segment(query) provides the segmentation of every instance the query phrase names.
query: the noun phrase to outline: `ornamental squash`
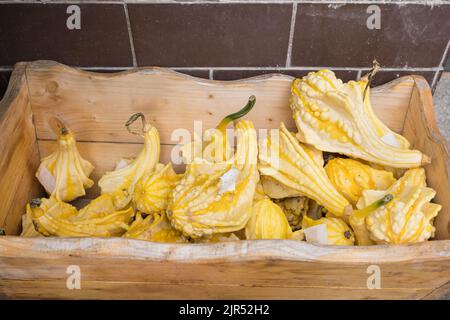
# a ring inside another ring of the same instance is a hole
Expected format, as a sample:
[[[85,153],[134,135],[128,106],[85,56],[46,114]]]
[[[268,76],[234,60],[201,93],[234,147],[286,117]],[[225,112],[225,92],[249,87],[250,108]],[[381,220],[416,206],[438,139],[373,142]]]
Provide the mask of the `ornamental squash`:
[[[325,167],[326,172],[331,182],[349,202],[351,202],[354,206],[361,196],[363,190],[369,189],[380,190],[385,190],[391,186],[396,180],[393,175],[393,173],[388,171],[375,169],[356,160],[339,158],[334,158],[329,161]]]
[[[352,231],[348,225],[340,218],[330,217],[324,217],[317,220],[312,219],[304,214],[302,222],[303,231],[306,237],[306,241],[309,242],[321,244],[336,245],[354,245],[355,239]]]
[[[368,84],[367,79],[357,82],[353,81],[343,84],[341,80],[337,79],[332,71],[326,70],[321,70],[294,81],[291,88],[291,108],[293,112],[293,116],[299,132],[297,136],[303,142],[313,145],[319,150],[343,154],[353,158],[357,158],[382,165],[398,168],[407,168],[418,167],[429,162],[429,158],[417,150],[406,149],[409,145],[406,139],[391,131],[374,115],[366,88]]]
[[[177,242],[186,242],[186,239],[182,236],[180,232],[172,227],[169,221],[166,216],[165,212],[148,215],[145,219],[142,214],[138,213],[135,220],[131,225],[129,229],[122,237],[134,239],[150,241],[157,242],[166,242],[170,243]]]
[[[166,211],[168,204],[169,198],[175,186],[181,179],[182,175],[177,175],[173,169],[171,162],[165,166],[162,164],[157,164],[155,171],[147,173],[137,182],[133,195],[133,202],[139,211],[146,214],[158,213],[162,213]]]
[[[435,229],[432,222],[442,208],[440,204],[430,203],[431,199],[435,196],[436,192],[432,189],[426,186],[426,180],[424,168],[418,168],[409,170],[388,189],[384,191],[370,190],[363,191],[362,196],[357,204],[357,208],[363,208],[388,194],[394,195],[392,201],[368,214],[365,220],[367,229],[370,233],[370,238],[375,242],[381,244],[399,244],[414,243],[424,241],[433,236]]]
[[[300,143],[291,132],[288,131],[283,123],[281,123],[279,133],[279,141],[268,138],[260,140],[259,157],[258,168],[261,176],[266,176],[272,178],[269,180],[262,180],[264,191],[271,198],[274,196],[278,198],[301,196],[305,196],[314,200],[338,217],[343,215],[345,208],[349,203],[336,189],[329,180],[323,167],[323,158],[318,156],[317,152],[311,150],[312,147],[306,146]]]
[[[221,152],[220,156],[214,156],[209,159],[195,158],[192,163],[188,164],[185,172],[181,180],[174,190],[168,208],[168,216],[174,226],[185,235],[194,238],[212,235],[214,233],[227,233],[243,229],[251,215],[251,209],[259,177],[257,169],[257,145],[256,130],[251,122],[242,120],[235,125],[237,132],[237,147],[235,153],[228,160],[225,153]],[[215,135],[222,135],[222,138],[218,137],[216,141],[225,142],[225,130],[228,123],[239,118],[253,107],[255,101],[255,97],[250,97],[248,104],[238,112],[226,117],[219,125]],[[219,155],[217,150],[227,150],[219,146],[208,154]],[[206,148],[210,147],[209,143]]]
[[[145,174],[153,172],[159,160],[160,150],[160,144],[158,132],[156,128],[147,123],[142,113],[138,113],[131,116],[125,125],[130,132],[142,136],[144,140],[144,145],[142,150],[138,156],[131,162],[117,170],[108,172],[99,180],[98,185],[100,186],[102,194],[107,193],[111,194],[114,200],[114,204],[117,210],[119,210],[129,205],[132,198],[135,186],[141,177]],[[130,125],[141,117],[143,126],[141,133],[136,133],[130,130]]]
[[[353,211],[353,210],[349,205],[348,212],[346,212],[349,223],[353,230],[356,237],[356,241],[358,245],[371,245],[375,243],[370,239],[370,234],[366,226],[366,218],[370,213],[392,201],[393,197],[390,193],[385,196],[362,209]]]
[[[97,211],[94,217],[84,218],[77,217],[77,211],[75,207],[57,200],[53,200],[46,202],[39,199],[34,199],[27,207],[27,211],[29,210],[31,216],[34,224],[38,232],[46,236],[73,237],[88,237],[92,236],[101,237],[105,237],[120,236],[128,229],[128,225],[134,216],[134,212],[132,207],[119,211],[103,213]]]
[[[61,126],[58,138],[58,147],[56,151],[48,156],[42,159],[41,163],[36,173],[36,176],[49,195],[54,195],[57,200],[68,202],[86,194],[85,189],[92,187],[94,183],[89,177],[95,167],[88,161],[82,158],[77,149],[75,138],[69,129],[64,126]]]

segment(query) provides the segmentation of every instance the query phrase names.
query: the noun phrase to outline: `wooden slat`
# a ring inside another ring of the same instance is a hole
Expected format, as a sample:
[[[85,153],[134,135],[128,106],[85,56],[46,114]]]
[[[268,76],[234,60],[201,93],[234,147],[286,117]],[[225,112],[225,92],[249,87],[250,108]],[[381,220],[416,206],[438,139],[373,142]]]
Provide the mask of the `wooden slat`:
[[[431,164],[425,166],[428,185],[432,187],[437,193],[434,201],[444,206],[435,220],[436,234],[436,239],[450,239],[450,206],[449,167],[449,153],[446,143],[437,126],[433,107],[431,91],[426,80],[418,76],[414,76],[416,84],[413,90],[403,132],[404,136],[410,141],[412,147],[420,150],[431,157]]]
[[[5,280],[0,283],[0,294],[4,293],[7,297],[42,299],[184,299],[191,299],[195,300],[202,299],[320,299],[419,299],[431,292],[427,289],[385,289],[373,290],[354,288],[306,287],[302,286],[297,287],[267,286],[262,287],[254,286],[207,285],[181,284],[159,284],[140,282],[117,282],[83,281],[80,290],[70,290],[66,288],[65,281],[41,281]]]
[[[52,62],[42,61],[30,64],[27,70],[27,74],[38,139],[54,139],[55,137],[48,124],[49,119],[56,116],[64,121],[76,135],[78,141],[119,142],[139,142],[139,138],[129,134],[124,128],[124,124],[132,113],[143,112],[149,121],[158,129],[162,143],[167,144],[178,143],[170,137],[174,130],[182,128],[193,131],[194,121],[202,121],[203,129],[215,127],[224,116],[241,108],[253,93],[257,99],[256,106],[246,117],[254,122],[256,128],[278,128],[280,121],[284,121],[289,128],[295,128],[289,106],[290,86],[293,78],[289,76],[272,74],[239,81],[215,81],[195,78],[162,68],[148,68],[113,74],[104,74],[82,71]],[[388,126],[397,131],[403,128],[404,116],[413,83],[409,78],[402,78],[386,86],[373,90],[372,98],[375,111]]]
[[[2,150],[2,154],[0,158],[0,194],[2,198],[2,204],[0,210],[0,227],[4,228],[7,234],[17,234],[20,229],[20,225],[21,217],[24,212],[25,206],[29,199],[37,195],[42,193],[42,189],[34,178],[34,173],[39,163],[39,157],[34,126],[32,120],[32,114],[29,102],[28,93],[28,89],[26,85],[25,72],[26,64],[18,64],[15,69],[11,77],[8,89],[4,97],[0,103],[0,109],[3,113],[0,123],[0,150]]]
[[[435,241],[409,246],[337,247],[318,246],[296,241],[244,241],[211,245],[186,245],[151,243],[143,241],[123,239],[28,239],[13,237],[0,238],[0,273],[5,293],[12,290],[14,297],[21,294],[14,289],[28,283],[27,295],[38,297],[45,290],[50,296],[72,294],[65,292],[66,270],[69,265],[76,265],[80,267],[83,289],[75,295],[80,298],[90,298],[90,292],[83,290],[94,284],[100,290],[97,297],[123,297],[134,290],[134,286],[144,286],[148,292],[146,297],[177,298],[177,294],[164,292],[151,294],[153,288],[192,288],[192,298],[229,298],[231,294],[239,295],[238,291],[226,291],[241,287],[249,297],[280,298],[297,290],[293,297],[305,298],[319,293],[328,297],[336,297],[335,290],[341,292],[341,298],[389,297],[395,293],[419,299],[450,280],[449,257],[444,255],[450,250],[450,241]],[[381,290],[368,290],[366,284],[368,276],[366,272],[368,265],[379,265],[381,272]],[[202,294],[196,292],[204,287],[211,288]],[[308,290],[308,295],[303,295],[302,290]],[[112,283],[115,289],[107,290]]]

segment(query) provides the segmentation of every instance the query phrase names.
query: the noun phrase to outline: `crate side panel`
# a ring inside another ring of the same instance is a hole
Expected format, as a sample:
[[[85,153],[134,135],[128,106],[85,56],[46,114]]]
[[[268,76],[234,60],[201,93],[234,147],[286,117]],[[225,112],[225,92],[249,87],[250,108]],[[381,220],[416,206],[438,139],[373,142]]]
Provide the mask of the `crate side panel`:
[[[117,74],[103,74],[81,71],[58,64],[46,62],[34,62],[27,72],[29,81],[32,105],[35,116],[38,139],[54,139],[55,137],[48,124],[49,119],[57,117],[63,120],[72,130],[79,141],[120,142],[141,142],[140,138],[129,134],[124,128],[124,124],[130,115],[136,112],[143,112],[151,124],[158,129],[162,144],[178,144],[179,134],[186,130],[192,134],[194,127],[194,121],[201,121],[202,129],[213,128],[225,115],[238,110],[244,105],[251,94],[256,96],[256,106],[246,117],[254,122],[256,128],[268,129],[277,128],[282,120],[291,129],[295,128],[289,106],[290,88],[293,77],[281,75],[270,75],[235,81],[216,81],[194,78],[161,68],[150,68],[130,71]],[[409,76],[372,90],[372,98],[375,111],[388,126],[398,132],[403,128],[404,118],[413,82]]]
[[[431,158],[431,164],[425,166],[427,180],[427,184],[436,191],[435,202],[442,205],[442,209],[439,213],[435,220],[436,233],[435,235],[436,239],[450,239],[450,206],[449,167],[449,152],[447,148],[447,143],[441,134],[436,124],[431,92],[430,88],[423,78],[417,77],[415,86],[413,90],[409,108],[407,114],[403,133],[407,139],[411,142],[411,147],[422,151]]]
[[[18,64],[12,74],[8,90],[0,104],[1,110],[5,109],[0,124],[0,148],[2,152],[0,156],[0,193],[2,196],[2,205],[0,213],[0,226],[5,229],[7,234],[17,234],[20,230],[21,217],[25,211],[26,203],[32,198],[42,194],[42,190],[34,176],[39,164],[39,156],[32,112],[30,107],[28,91],[24,72],[25,68],[25,64]]]

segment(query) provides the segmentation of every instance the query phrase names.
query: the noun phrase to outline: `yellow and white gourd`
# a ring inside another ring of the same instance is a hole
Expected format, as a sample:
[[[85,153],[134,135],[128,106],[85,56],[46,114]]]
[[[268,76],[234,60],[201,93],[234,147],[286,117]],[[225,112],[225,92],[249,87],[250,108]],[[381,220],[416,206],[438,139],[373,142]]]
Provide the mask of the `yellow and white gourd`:
[[[398,168],[407,168],[418,167],[429,162],[429,158],[417,150],[406,149],[409,145],[406,139],[393,132],[383,125],[373,112],[370,101],[367,97],[368,93],[365,89],[367,85],[367,79],[360,82],[350,81],[344,84],[341,80],[336,78],[333,72],[328,70],[322,70],[317,72],[312,72],[301,79],[296,79],[293,83],[291,89],[291,107],[298,130],[298,138],[303,142],[313,145],[319,150],[338,153],[386,166]]]

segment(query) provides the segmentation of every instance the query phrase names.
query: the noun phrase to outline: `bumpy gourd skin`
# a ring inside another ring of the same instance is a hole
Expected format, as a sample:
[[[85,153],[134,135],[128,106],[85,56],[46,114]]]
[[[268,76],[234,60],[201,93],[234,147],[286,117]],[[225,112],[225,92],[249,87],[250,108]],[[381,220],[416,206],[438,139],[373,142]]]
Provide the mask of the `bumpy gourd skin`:
[[[351,157],[365,160],[382,165],[398,168],[407,168],[418,167],[423,164],[429,163],[429,158],[419,151],[405,149],[408,145],[407,141],[384,126],[376,117],[371,109],[369,100],[364,99],[364,84],[353,81],[343,84],[330,70],[322,70],[311,74],[301,79],[297,79],[292,83],[291,107],[296,124],[299,131],[298,138],[303,142],[313,145],[319,150],[344,154]]]
[[[341,193],[349,201],[355,206],[361,195],[363,190],[369,189],[376,190],[385,190],[391,186],[396,180],[394,177],[392,172],[375,169],[356,160],[339,158],[334,158],[329,161],[325,167],[326,172],[331,182]]]
[[[144,218],[141,214],[136,214],[136,219],[131,225],[129,229],[123,236],[123,237],[127,238],[157,242],[175,243],[176,242],[186,242],[186,240],[179,231],[173,228],[167,218],[165,212],[160,214],[156,213],[148,216]]]
[[[250,217],[252,204],[259,177],[257,170],[257,145],[256,130],[251,122],[242,120],[236,124],[237,134],[237,149],[235,154],[231,159],[219,162],[213,162],[203,159],[194,159],[193,163],[189,164],[183,177],[174,190],[168,210],[168,216],[174,226],[188,236],[194,238],[210,235],[214,233],[226,233],[242,229]],[[231,173],[236,175],[235,187],[230,190],[224,190],[221,186],[224,176]]]
[[[323,159],[319,158],[316,152],[311,151],[311,147],[304,146],[297,140],[293,134],[288,131],[283,123],[281,123],[279,133],[279,145],[274,142],[269,138],[260,140],[260,147],[258,168],[261,175],[266,176],[271,178],[271,180],[262,179],[264,191],[268,196],[273,197],[272,190],[278,199],[283,197],[283,191],[286,191],[284,197],[304,196],[313,199],[335,215],[342,216],[345,208],[349,203],[336,189],[329,180],[323,167]],[[277,183],[279,188],[274,188],[273,184],[274,180]]]
[[[159,160],[160,150],[160,142],[158,132],[156,128],[146,123],[142,114],[136,114],[131,117],[127,124],[128,124],[134,120],[140,115],[143,119],[143,127],[141,136],[144,138],[144,146],[141,152],[134,160],[124,167],[118,170],[108,172],[99,180],[98,185],[100,186],[102,194],[107,193],[113,197],[116,209],[119,210],[127,206],[131,201],[134,191],[135,185],[144,174],[153,172]]]
[[[247,224],[245,229],[246,239],[250,240],[259,239],[288,239],[291,237],[292,231],[285,215],[281,208],[269,199],[263,199],[254,204],[251,217]]]
[[[82,158],[77,149],[75,139],[72,133],[66,128],[62,128],[61,133],[58,137],[58,147],[56,151],[50,155],[42,159],[41,163],[36,173],[36,176],[49,195],[54,195],[59,200],[68,202],[85,195],[85,189],[91,187],[95,183],[89,177],[95,167],[88,161]]]
[[[143,213],[147,214],[160,213],[160,214],[165,212],[167,208],[170,196],[172,191],[180,180],[182,176],[175,173],[170,162],[165,167],[162,163],[157,165],[155,171],[143,175],[141,179],[136,184],[133,196],[133,202],[138,210]]]
[[[327,241],[329,245],[354,245],[355,239],[353,232],[350,228],[342,219],[333,217],[324,217],[317,220],[313,220],[306,215],[303,216],[302,225],[303,229],[304,229],[322,224],[326,224],[327,236]]]
[[[370,238],[375,242],[379,244],[399,244],[414,243],[424,241],[433,236],[435,229],[432,223],[433,218],[435,218],[442,206],[430,202],[436,193],[433,189],[426,187],[425,176],[425,172],[423,168],[409,170],[387,190],[383,191],[367,190],[363,191],[362,197],[358,202],[357,207],[362,208],[376,200],[381,198],[387,194],[393,194],[393,200],[387,204],[369,214],[365,220],[367,228],[370,233]]]
[[[128,229],[128,225],[134,216],[134,212],[132,207],[119,211],[111,212],[97,212],[92,217],[88,218],[77,217],[77,210],[69,204],[58,201],[53,201],[49,206],[42,202],[40,206],[36,204],[26,206],[29,211],[34,224],[38,232],[46,236],[73,237],[107,237],[120,236]]]

